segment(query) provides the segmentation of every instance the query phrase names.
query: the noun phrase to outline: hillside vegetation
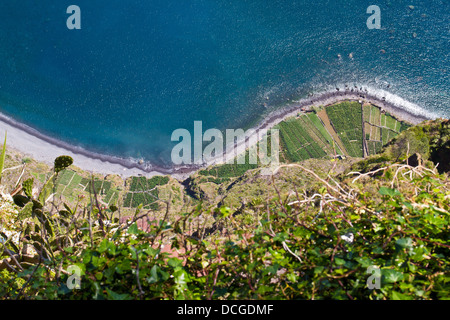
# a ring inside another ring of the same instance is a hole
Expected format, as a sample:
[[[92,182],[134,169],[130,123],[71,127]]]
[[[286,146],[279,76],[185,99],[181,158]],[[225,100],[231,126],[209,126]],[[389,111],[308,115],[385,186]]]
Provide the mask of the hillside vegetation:
[[[317,121],[323,110],[289,121],[303,121],[310,139],[305,149],[312,153],[315,146],[324,146],[317,158],[285,162],[272,177],[260,175],[261,168],[251,166],[223,177],[218,172],[232,172],[217,166],[200,171],[182,183],[168,177],[130,178],[123,185],[118,177],[85,176],[67,157],[59,157],[47,172],[32,160],[24,161],[25,166],[3,172],[0,217],[1,221],[0,296],[9,299],[450,299],[450,185],[448,176],[450,148],[450,120],[429,121],[409,128],[377,113],[376,109],[359,105],[361,121],[359,127],[338,124],[336,116],[330,112],[328,121]],[[382,141],[383,129],[395,132],[395,137],[382,147],[368,143]],[[331,147],[358,156],[337,160],[330,156]],[[5,158],[5,169],[19,160],[20,155],[12,154]],[[288,135],[308,140],[297,125]],[[131,194],[129,201],[121,204],[116,194]],[[324,131],[329,120],[337,131]],[[283,148],[287,158],[295,154]]]

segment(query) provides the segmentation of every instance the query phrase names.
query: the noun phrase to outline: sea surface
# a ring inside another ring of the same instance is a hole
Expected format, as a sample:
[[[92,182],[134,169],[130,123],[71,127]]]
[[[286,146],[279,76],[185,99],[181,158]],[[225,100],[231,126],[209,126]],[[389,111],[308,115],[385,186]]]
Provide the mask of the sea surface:
[[[40,0],[2,1],[0,5],[0,112],[30,126],[47,135],[94,152],[126,158],[141,159],[160,166],[171,167],[170,152],[177,142],[170,142],[174,129],[183,128],[193,132],[194,121],[203,121],[203,129],[247,128],[258,123],[268,113],[294,100],[346,87],[363,87],[372,93],[402,102],[410,111],[425,113],[432,117],[450,117],[450,0],[309,1],[303,0],[89,0]],[[67,7],[74,4],[81,8],[81,30],[70,30],[66,27]],[[381,8],[381,29],[368,29],[366,23],[368,18],[367,7],[374,4]]]

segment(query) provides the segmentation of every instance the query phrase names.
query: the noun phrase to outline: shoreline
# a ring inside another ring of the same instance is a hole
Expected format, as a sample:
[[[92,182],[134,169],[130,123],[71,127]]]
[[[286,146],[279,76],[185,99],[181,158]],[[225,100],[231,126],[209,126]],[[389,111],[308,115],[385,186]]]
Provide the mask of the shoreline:
[[[224,163],[225,155],[229,149],[237,149],[237,155],[249,147],[243,140],[237,142],[234,147],[227,146],[222,154],[201,165],[186,165],[167,168],[155,166],[149,163],[140,163],[136,160],[117,157],[92,152],[43,134],[37,130],[14,120],[0,113],[0,128],[7,131],[7,148],[11,148],[38,161],[44,162],[52,165],[55,158],[61,155],[70,155],[74,160],[74,166],[86,171],[102,174],[117,174],[123,178],[142,175],[149,177],[157,175],[169,175],[178,180],[183,180],[198,170],[216,164]],[[335,92],[326,92],[291,103],[282,108],[271,112],[263,118],[258,125],[250,129],[256,131],[269,129],[285,119],[296,115],[304,110],[308,110],[313,106],[327,106],[345,100],[360,100],[376,105],[398,119],[414,125],[426,120],[434,119],[423,109],[416,113],[401,106],[383,97],[379,97],[375,94],[371,94],[367,90],[363,91],[352,89],[341,90],[337,88]],[[399,97],[391,95],[398,99]]]

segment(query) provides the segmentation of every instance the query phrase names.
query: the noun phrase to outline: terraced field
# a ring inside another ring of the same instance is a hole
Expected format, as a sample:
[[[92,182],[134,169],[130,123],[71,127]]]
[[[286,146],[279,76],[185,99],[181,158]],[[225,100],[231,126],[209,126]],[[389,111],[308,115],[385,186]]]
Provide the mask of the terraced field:
[[[76,202],[78,195],[86,195],[90,193],[94,193],[98,196],[98,200],[106,205],[116,204],[119,196],[119,191],[115,188],[112,187],[112,182],[104,179],[93,178],[94,180],[81,176],[73,170],[67,169],[59,173],[55,183],[56,189],[56,194],[64,196],[67,199],[72,202]]]
[[[218,165],[212,167],[212,168],[201,170],[199,171],[199,175],[206,177],[201,180],[204,182],[209,182],[213,183],[218,184],[229,181],[233,178],[241,176],[247,171],[253,169],[257,168],[261,164],[258,155],[257,158],[257,162],[255,165],[250,159],[249,151],[247,150],[245,154],[245,159],[242,164],[238,164],[235,158],[234,163]],[[272,140],[269,132],[267,139],[267,144],[266,148],[267,152],[267,156],[270,157],[272,148],[271,147]],[[280,159],[280,162],[286,162],[281,151],[279,155]],[[256,150],[260,150],[261,146],[259,143]]]
[[[71,170],[67,169],[59,173],[58,177],[56,181],[56,193],[65,197],[72,201],[74,201],[77,196],[84,190],[84,186],[80,184],[83,178],[75,172]]]
[[[123,207],[130,208],[137,208],[140,204],[144,208],[153,209],[157,209],[158,207],[157,201],[159,192],[157,187],[165,185],[169,182],[169,178],[166,176],[156,176],[149,179],[145,177],[133,177],[129,180],[130,186],[129,190],[123,197]]]
[[[408,127],[408,125],[397,120],[389,114],[382,112],[380,108],[372,105],[364,105],[363,109],[364,115],[365,137],[368,148],[369,154],[370,155],[378,153],[384,145],[397,135]]]
[[[280,131],[280,138],[284,147],[283,150],[285,152],[286,158],[293,162],[297,162],[311,158],[322,158],[328,155],[324,149],[325,144],[320,138],[321,134],[317,135],[319,130],[315,130],[313,125],[308,118],[304,117],[299,118],[281,122],[279,125]]]
[[[228,181],[232,178],[240,176],[250,169],[254,169],[259,166],[256,164],[239,164],[233,163],[235,164],[225,164],[214,167],[208,170],[199,170],[199,174],[208,178],[203,181],[206,182],[210,182],[218,184]]]
[[[326,110],[327,114],[334,129],[339,136],[345,148],[350,156],[355,157],[364,157],[363,148],[362,112],[361,105],[357,102],[342,102],[342,103],[327,107]]]
[[[349,155],[343,144],[341,140],[335,131],[332,125],[325,109],[323,109],[319,111],[318,110],[317,114],[324,126],[324,127],[327,131],[331,135],[336,147],[337,148],[335,149],[340,151],[339,155],[348,156],[350,156]]]

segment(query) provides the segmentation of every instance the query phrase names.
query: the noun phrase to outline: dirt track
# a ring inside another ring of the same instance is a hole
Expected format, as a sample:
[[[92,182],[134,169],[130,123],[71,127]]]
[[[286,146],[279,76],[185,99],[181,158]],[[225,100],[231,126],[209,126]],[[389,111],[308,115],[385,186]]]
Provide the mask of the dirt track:
[[[325,127],[339,147],[344,154],[344,155],[348,157],[349,155],[342,142],[332,126],[329,119],[325,109],[321,110],[317,114],[322,121],[324,123]]]

